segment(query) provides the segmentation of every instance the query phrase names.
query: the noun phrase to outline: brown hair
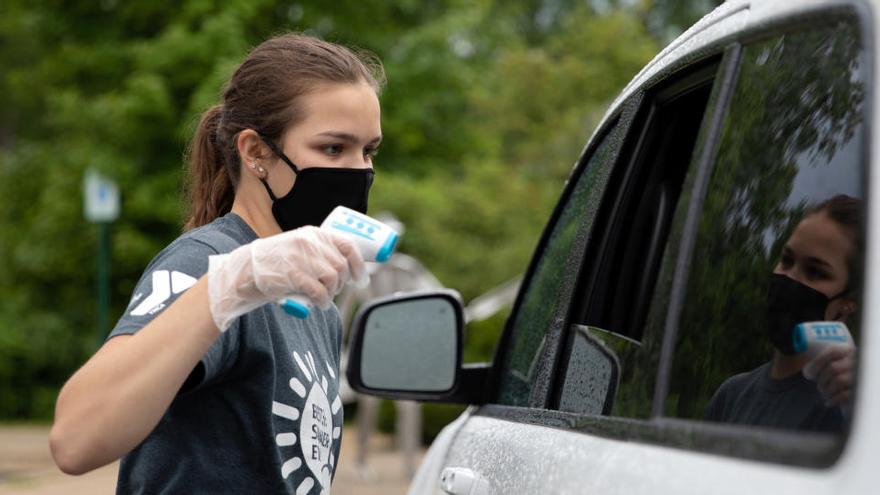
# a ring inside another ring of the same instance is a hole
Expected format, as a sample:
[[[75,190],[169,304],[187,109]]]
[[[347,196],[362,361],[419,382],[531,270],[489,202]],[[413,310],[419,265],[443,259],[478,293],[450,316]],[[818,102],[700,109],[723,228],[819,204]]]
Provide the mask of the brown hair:
[[[381,64],[375,56],[366,52],[351,50],[343,46],[300,34],[286,34],[268,40],[253,49],[237,69],[226,86],[220,104],[210,108],[202,116],[194,136],[187,150],[188,171],[185,189],[189,207],[188,217],[183,230],[201,226],[230,211],[240,176],[240,161],[235,142],[239,132],[251,128],[276,141],[288,127],[305,118],[296,100],[324,82],[345,83],[367,83],[379,94],[385,80]]]
[[[848,256],[848,272],[847,291],[860,291],[862,280],[863,257],[865,241],[864,236],[864,209],[862,200],[843,194],[829,198],[808,211],[808,215],[822,213],[841,227],[849,236],[853,244],[855,251]]]

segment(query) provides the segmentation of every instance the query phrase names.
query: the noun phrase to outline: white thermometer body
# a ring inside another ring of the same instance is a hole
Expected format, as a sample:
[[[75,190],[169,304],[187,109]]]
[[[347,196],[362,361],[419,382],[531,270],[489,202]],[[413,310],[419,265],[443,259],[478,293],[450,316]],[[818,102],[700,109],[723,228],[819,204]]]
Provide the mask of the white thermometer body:
[[[806,322],[796,325],[793,334],[793,346],[795,353],[799,354],[804,353],[811,359],[817,355],[820,351],[826,347],[834,345],[843,346],[854,346],[854,342],[846,324],[839,321],[818,321],[814,322]]]

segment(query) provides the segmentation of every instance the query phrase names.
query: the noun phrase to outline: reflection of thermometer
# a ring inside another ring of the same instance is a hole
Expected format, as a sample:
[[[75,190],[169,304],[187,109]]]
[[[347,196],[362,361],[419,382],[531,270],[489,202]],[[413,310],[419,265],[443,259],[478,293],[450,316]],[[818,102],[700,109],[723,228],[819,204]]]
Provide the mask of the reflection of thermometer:
[[[807,322],[796,325],[793,334],[793,348],[795,352],[799,354],[804,353],[810,359],[814,358],[820,351],[826,347],[833,345],[846,346],[854,346],[851,335],[847,327],[843,322],[835,321],[818,321],[816,322]]]
[[[320,228],[348,238],[358,247],[365,261],[372,261],[382,263],[387,262],[393,253],[399,237],[398,233],[390,227],[370,217],[343,206],[337,206],[324,221]],[[313,304],[307,297],[296,294],[283,299],[278,302],[288,314],[303,319],[307,317]]]

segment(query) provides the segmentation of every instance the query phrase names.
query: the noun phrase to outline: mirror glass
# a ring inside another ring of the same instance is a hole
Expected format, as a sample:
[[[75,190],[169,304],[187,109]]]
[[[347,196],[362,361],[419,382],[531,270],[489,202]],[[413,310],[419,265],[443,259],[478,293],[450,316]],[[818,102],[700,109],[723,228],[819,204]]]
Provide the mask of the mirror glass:
[[[579,325],[573,325],[572,329],[574,336],[560,402],[560,410],[574,413],[595,415],[606,414],[617,387],[620,366],[616,355],[604,344],[599,336],[603,331],[594,327],[587,327]]]
[[[364,385],[370,388],[391,390],[437,392],[449,390],[453,387],[456,372],[457,338],[457,322],[455,309],[450,299],[435,297],[396,302],[375,308],[368,316],[365,324],[361,360],[361,376]]]

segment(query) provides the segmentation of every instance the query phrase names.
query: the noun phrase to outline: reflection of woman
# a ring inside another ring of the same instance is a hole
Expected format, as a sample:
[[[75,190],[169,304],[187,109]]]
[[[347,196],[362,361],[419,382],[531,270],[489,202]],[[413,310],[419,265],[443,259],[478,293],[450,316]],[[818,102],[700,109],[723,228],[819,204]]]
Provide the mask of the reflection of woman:
[[[783,428],[822,431],[836,431],[843,425],[842,407],[851,399],[854,365],[854,348],[828,348],[809,363],[804,355],[795,355],[792,346],[792,330],[798,322],[832,320],[847,322],[852,320],[857,309],[856,296],[860,284],[858,263],[862,254],[861,201],[840,194],[817,206],[801,220],[783,247],[780,259],[773,271],[769,290],[767,332],[775,348],[773,360],[753,370],[727,379],[716,392],[708,405],[707,420]]]
[[[381,70],[343,47],[306,36],[290,34],[272,39],[255,48],[232,75],[220,104],[204,113],[192,144],[189,230],[158,254],[139,281],[132,302],[101,349],[65,384],[58,398],[50,442],[55,461],[67,473],[83,473],[121,457],[118,486],[119,493],[328,493],[339,455],[343,410],[338,396],[341,320],[330,299],[350,280],[367,276],[363,260],[353,243],[315,227],[338,204],[365,212],[373,176],[372,159],[381,137],[379,100]],[[307,295],[317,306],[307,319],[291,318],[274,302],[293,293]]]

